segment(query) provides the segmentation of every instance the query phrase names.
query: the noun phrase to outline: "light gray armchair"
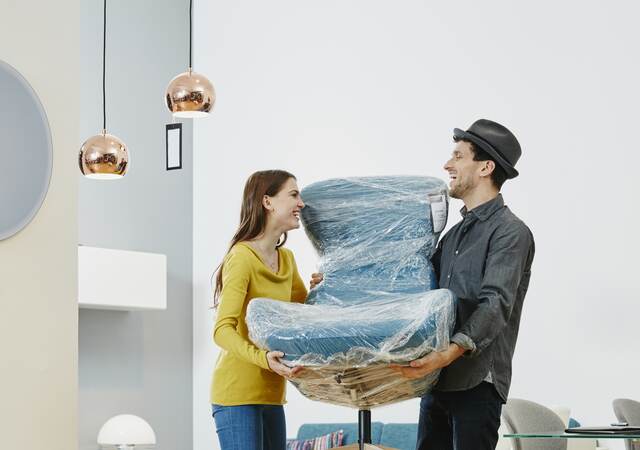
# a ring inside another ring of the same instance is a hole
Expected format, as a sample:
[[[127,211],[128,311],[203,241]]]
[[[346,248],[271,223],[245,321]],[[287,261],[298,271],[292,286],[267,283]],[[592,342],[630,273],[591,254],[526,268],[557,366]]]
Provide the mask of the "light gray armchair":
[[[562,432],[565,428],[564,424],[560,417],[552,410],[542,405],[528,400],[510,398],[503,408],[502,417],[506,423],[505,424],[512,433],[558,432]],[[567,443],[566,439],[513,439],[513,450],[567,450]]]
[[[631,426],[640,426],[640,402],[629,399],[615,399],[613,402],[613,407],[615,415],[620,422],[626,422]],[[640,450],[640,443],[635,443],[630,440],[625,440],[626,450]]]

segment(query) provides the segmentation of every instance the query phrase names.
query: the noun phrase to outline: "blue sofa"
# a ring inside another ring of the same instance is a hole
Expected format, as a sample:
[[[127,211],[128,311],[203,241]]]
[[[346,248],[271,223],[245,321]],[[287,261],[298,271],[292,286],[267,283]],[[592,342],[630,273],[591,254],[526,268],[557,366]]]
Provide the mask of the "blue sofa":
[[[417,424],[413,423],[391,423],[385,424],[381,422],[371,422],[371,431],[372,443],[381,445],[401,450],[415,450],[417,437]],[[300,440],[311,439],[331,433],[340,430],[344,431],[343,445],[357,444],[358,440],[358,423],[321,423],[315,424],[311,423],[309,424],[303,424],[299,429],[296,438]],[[580,422],[570,417],[568,427],[575,427],[580,426]]]
[[[405,423],[394,423],[384,424],[381,422],[372,422],[371,429],[372,444],[377,444],[401,450],[415,450],[417,433],[417,424]],[[303,424],[299,429],[296,439],[312,439],[319,436],[325,435],[338,430],[344,430],[344,434],[343,445],[357,444],[358,438],[358,423],[337,423],[333,424],[325,423],[323,424]]]

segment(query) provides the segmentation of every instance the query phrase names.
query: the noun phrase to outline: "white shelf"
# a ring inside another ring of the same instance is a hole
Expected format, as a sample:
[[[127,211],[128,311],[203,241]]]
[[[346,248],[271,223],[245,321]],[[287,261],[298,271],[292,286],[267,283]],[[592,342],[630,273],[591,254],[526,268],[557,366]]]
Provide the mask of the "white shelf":
[[[79,307],[84,308],[122,310],[161,310],[166,309],[167,289],[167,270],[166,255],[86,246],[78,246],[78,287]]]

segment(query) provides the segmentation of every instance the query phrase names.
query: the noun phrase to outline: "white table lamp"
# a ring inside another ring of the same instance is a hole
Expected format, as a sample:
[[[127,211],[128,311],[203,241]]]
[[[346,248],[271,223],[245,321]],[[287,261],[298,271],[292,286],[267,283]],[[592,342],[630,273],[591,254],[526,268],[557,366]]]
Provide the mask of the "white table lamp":
[[[156,444],[156,439],[154,431],[148,423],[143,419],[137,416],[128,414],[113,416],[102,427],[99,432],[97,440],[98,444],[103,447],[115,448],[119,450],[132,450],[138,447],[148,448]]]

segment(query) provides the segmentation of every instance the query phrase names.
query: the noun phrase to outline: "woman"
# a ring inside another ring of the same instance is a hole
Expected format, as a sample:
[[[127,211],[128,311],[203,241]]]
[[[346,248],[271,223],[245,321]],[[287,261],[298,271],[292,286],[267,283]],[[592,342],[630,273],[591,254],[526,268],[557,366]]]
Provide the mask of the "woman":
[[[305,302],[307,291],[298,272],[292,252],[284,247],[288,231],[299,227],[299,214],[304,205],[294,176],[286,171],[270,170],[253,173],[246,182],[241,209],[240,224],[231,242],[230,248],[217,272],[214,297],[217,314],[214,331],[214,341],[222,349],[215,367],[211,390],[211,403],[218,436],[222,450],[284,450],[286,446],[286,430],[283,406],[285,399],[285,378],[295,377],[301,367],[286,367],[279,359],[285,355],[277,351],[266,351],[258,348],[249,340],[245,316],[248,304],[252,298],[264,297],[285,301]]]

